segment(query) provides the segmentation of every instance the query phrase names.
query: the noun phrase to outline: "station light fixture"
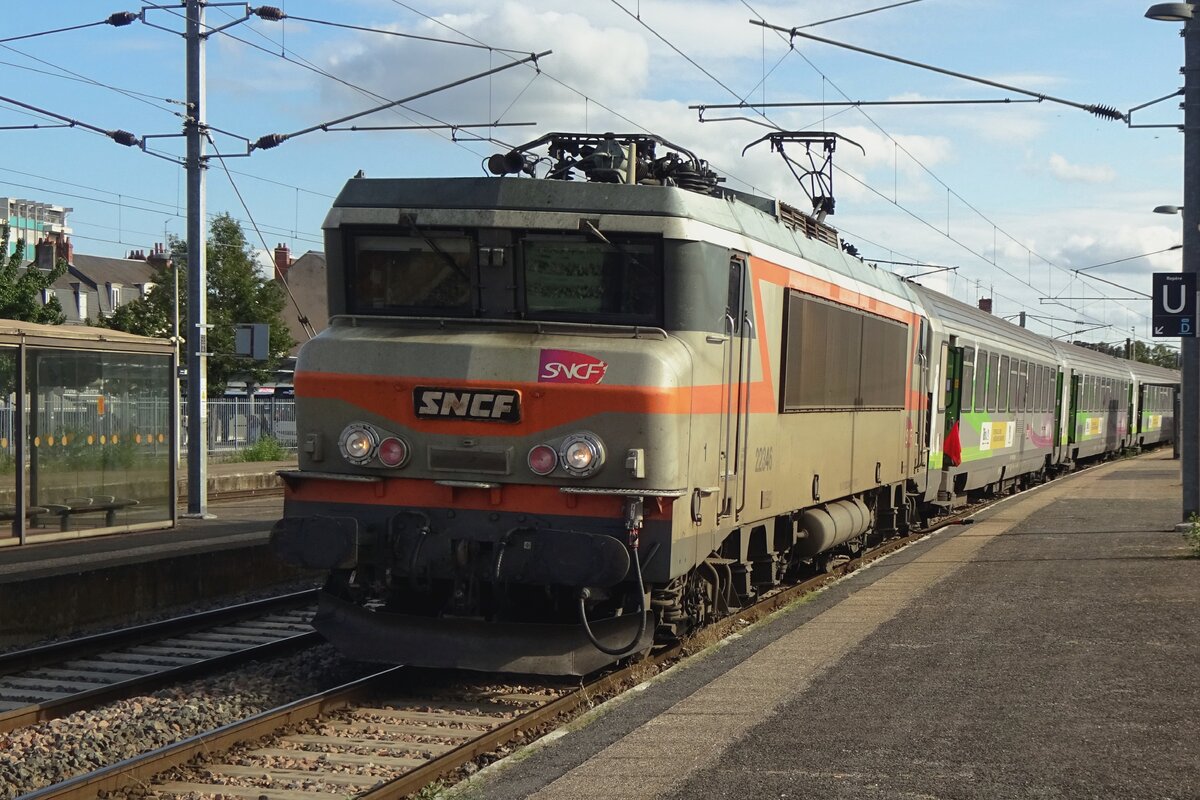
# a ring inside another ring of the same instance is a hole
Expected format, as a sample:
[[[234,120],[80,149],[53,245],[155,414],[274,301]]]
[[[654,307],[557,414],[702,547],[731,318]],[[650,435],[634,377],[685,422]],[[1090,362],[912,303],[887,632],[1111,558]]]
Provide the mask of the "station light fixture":
[[[1193,19],[1194,5],[1190,3],[1170,2],[1172,3],[1157,3],[1153,5],[1146,11],[1145,16],[1150,19],[1161,21],[1180,22],[1186,22]]]

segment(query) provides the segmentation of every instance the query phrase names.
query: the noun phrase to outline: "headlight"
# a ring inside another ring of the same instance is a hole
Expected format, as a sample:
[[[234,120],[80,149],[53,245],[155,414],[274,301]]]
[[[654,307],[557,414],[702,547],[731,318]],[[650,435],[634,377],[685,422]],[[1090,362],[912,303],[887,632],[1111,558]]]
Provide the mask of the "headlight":
[[[366,464],[374,456],[378,442],[378,434],[369,426],[363,423],[352,423],[344,429],[339,438],[339,448],[344,458],[349,462],[356,465]]]
[[[563,441],[559,451],[563,468],[571,475],[575,477],[587,477],[598,471],[604,463],[605,451],[603,444],[596,435],[586,432],[568,435]]]

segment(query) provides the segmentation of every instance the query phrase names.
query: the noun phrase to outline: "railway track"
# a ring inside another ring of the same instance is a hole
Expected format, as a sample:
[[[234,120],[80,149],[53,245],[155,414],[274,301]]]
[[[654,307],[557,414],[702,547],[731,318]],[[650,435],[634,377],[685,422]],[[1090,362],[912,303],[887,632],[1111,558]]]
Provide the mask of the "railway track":
[[[93,707],[250,660],[280,655],[321,641],[308,624],[317,602],[314,589],[3,654],[0,658],[0,733]]]
[[[938,518],[925,528],[881,544],[854,558],[830,564],[827,571],[795,585],[779,588],[752,605],[710,625],[693,638],[656,650],[650,657],[598,677],[579,687],[548,681],[534,685],[480,684],[481,678],[396,667],[23,796],[21,800],[78,800],[116,791],[165,799],[215,797],[254,800],[305,800],[334,794],[365,800],[399,800],[440,781],[453,782],[466,776],[480,763],[499,759],[508,747],[533,740],[607,698],[643,681],[646,677],[862,567],[943,528],[964,522],[1007,495]]]
[[[640,682],[650,672],[662,669],[704,646],[689,639],[658,650],[649,657],[569,689],[552,681],[533,685],[480,684],[478,676],[452,678],[458,685],[442,687],[446,674],[396,667],[130,760],[26,795],[23,800],[75,800],[135,788],[161,798],[213,797],[279,800],[302,800],[332,793],[369,800],[390,800],[407,796],[433,783],[462,774],[467,766],[514,743],[529,741],[602,700]],[[702,642],[718,640],[847,574],[926,535],[923,531],[889,541],[854,559],[832,565],[828,572],[776,592],[703,630]],[[955,518],[945,518],[938,525],[954,524]]]

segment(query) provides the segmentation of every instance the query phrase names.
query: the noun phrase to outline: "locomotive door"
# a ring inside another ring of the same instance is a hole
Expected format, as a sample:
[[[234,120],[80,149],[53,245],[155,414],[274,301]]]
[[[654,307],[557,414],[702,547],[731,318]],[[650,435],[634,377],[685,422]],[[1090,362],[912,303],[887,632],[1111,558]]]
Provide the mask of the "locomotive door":
[[[731,255],[729,265],[729,282],[727,308],[724,323],[726,337],[722,380],[724,388],[720,432],[720,496],[718,520],[738,515],[744,506],[746,473],[745,464],[749,424],[750,370],[753,332],[748,295],[749,276],[746,258],[740,255]]]

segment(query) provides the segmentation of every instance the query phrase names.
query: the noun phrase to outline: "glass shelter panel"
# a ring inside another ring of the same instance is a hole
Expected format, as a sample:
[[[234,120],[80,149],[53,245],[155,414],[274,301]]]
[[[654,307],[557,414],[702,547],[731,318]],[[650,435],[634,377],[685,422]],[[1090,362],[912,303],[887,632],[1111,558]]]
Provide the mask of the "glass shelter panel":
[[[30,504],[46,511],[32,521],[31,532],[48,527],[62,531],[89,530],[171,520],[170,451],[171,421],[171,366],[169,356],[101,351],[73,351],[48,349],[29,349],[26,364],[29,398],[27,440],[30,468]]]
[[[0,348],[0,538],[12,535],[14,531],[14,521],[17,505],[17,472],[16,451],[17,411],[16,394],[17,384],[18,352],[16,348]]]

